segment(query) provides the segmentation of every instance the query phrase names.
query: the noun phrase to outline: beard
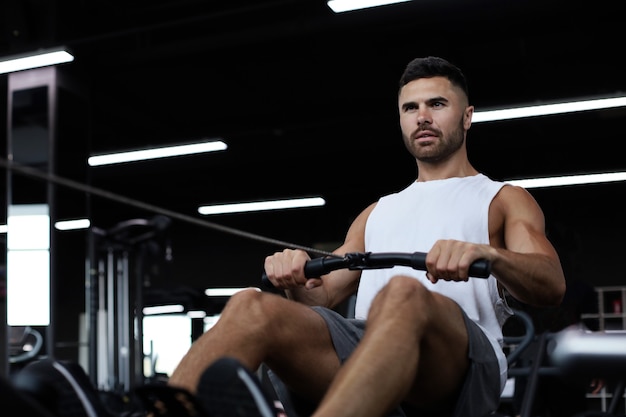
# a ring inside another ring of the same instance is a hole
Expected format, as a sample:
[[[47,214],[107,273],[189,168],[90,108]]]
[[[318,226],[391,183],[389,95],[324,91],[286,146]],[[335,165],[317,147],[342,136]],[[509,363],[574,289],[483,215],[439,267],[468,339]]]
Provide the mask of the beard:
[[[420,161],[431,163],[439,162],[445,160],[461,148],[464,142],[464,131],[462,119],[457,128],[447,135],[443,135],[441,131],[428,126],[423,129],[419,129],[409,136],[403,134],[403,139],[405,146],[414,158]],[[424,145],[417,143],[414,138],[423,130],[428,130],[434,132],[440,139],[437,141]]]

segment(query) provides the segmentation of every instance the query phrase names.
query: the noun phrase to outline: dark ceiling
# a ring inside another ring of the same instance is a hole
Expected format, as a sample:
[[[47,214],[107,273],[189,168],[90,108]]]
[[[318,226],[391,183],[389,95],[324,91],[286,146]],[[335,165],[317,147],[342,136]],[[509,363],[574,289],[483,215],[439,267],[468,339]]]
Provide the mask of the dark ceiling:
[[[416,174],[415,164],[403,149],[397,122],[396,83],[406,63],[416,56],[441,55],[463,68],[469,80],[471,99],[477,110],[626,93],[626,64],[623,59],[625,2],[614,0],[581,1],[577,0],[425,0],[335,15],[322,0],[263,1],[137,0],[79,1],[5,0],[0,55],[31,51],[38,47],[68,46],[76,60],[59,68],[77,82],[86,100],[79,121],[89,127],[81,146],[90,154],[196,141],[205,138],[221,137],[230,148],[220,153],[86,169],[85,184],[166,210],[265,237],[308,246],[340,241],[353,217],[370,202],[411,182]],[[477,168],[498,179],[619,170],[626,170],[622,149],[626,108],[474,125],[469,134],[470,157]],[[249,281],[245,270],[261,270],[262,255],[278,249],[272,245],[183,221],[173,222],[180,261],[192,265],[199,277],[233,274],[232,284]],[[535,191],[550,220],[580,224],[574,208],[585,214],[598,205],[615,209],[614,197],[624,191],[623,185]],[[317,195],[326,198],[326,207],[281,212],[200,217],[195,210],[202,204]],[[153,215],[128,203],[96,197],[90,202],[99,226],[105,228],[129,218]]]

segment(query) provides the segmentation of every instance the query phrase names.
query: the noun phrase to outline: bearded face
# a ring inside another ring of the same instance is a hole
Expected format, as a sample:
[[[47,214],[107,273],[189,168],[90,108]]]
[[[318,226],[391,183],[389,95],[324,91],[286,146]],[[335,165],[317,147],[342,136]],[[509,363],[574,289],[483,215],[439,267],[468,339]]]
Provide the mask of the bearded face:
[[[463,125],[463,118],[462,116],[456,126],[447,134],[427,123],[422,124],[418,129],[408,135],[403,132],[403,140],[407,149],[417,160],[430,163],[439,162],[445,160],[463,146],[465,131]],[[434,135],[427,141],[420,141],[418,138],[425,132]]]
[[[416,160],[427,163],[437,163],[448,160],[464,146],[465,136],[471,124],[471,116],[473,112],[473,106],[468,105],[466,96],[462,89],[455,86],[445,77],[420,78],[409,82],[399,91],[398,103],[403,141],[407,149]]]

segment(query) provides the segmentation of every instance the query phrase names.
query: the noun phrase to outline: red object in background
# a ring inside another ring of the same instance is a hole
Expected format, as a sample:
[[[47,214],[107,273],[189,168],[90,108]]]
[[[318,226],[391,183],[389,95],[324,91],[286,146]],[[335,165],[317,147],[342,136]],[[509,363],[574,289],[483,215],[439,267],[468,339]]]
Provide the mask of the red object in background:
[[[613,300],[612,307],[613,305],[613,313],[621,313],[622,311],[622,309],[621,300],[617,299],[618,300]]]

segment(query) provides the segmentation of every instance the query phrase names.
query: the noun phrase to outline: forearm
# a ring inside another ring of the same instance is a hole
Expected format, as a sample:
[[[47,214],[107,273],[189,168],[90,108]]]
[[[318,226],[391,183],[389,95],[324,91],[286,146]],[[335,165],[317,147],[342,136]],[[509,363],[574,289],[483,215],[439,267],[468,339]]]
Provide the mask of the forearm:
[[[497,254],[492,261],[492,273],[511,295],[519,301],[536,306],[556,306],[561,303],[565,290],[565,281],[562,268],[558,257],[534,253],[518,253],[503,249],[496,249]]]
[[[305,286],[287,290],[285,291],[287,298],[312,306],[322,306],[330,308],[335,307],[355,293],[358,287],[360,276],[360,271],[356,270],[340,269],[318,279],[311,279]]]

